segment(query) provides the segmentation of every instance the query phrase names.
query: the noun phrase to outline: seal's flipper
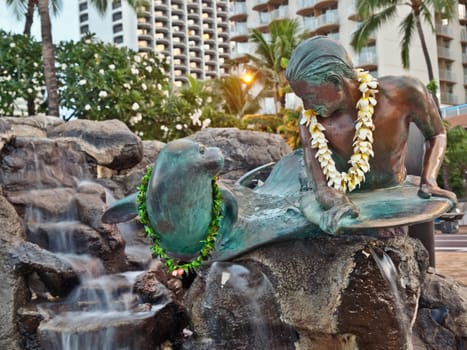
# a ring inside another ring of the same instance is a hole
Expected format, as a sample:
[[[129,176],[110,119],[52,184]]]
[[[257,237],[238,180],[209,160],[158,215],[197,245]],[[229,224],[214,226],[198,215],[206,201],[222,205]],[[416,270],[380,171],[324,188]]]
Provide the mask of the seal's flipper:
[[[130,220],[134,218],[138,215],[137,200],[138,192],[137,192],[115,202],[106,210],[102,216],[102,222],[108,224],[125,222]]]

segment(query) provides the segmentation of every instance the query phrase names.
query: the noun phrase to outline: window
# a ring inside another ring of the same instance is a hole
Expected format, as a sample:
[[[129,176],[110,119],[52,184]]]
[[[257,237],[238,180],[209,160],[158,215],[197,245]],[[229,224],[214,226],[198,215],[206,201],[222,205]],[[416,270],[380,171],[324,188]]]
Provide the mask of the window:
[[[122,31],[123,29],[123,25],[121,24],[117,24],[113,26],[113,33],[117,33]]]
[[[115,39],[113,40],[115,44],[119,44],[123,43],[123,37],[124,36],[120,35],[113,38]]]
[[[120,8],[121,6],[121,0],[116,0],[118,1],[113,1],[112,4],[112,9]]]
[[[80,27],[80,32],[81,34],[85,34],[85,33],[89,32],[89,27],[88,25],[84,25]]]
[[[81,15],[80,16],[80,22],[84,22],[88,21],[88,14],[86,13]]]
[[[112,17],[113,21],[116,21],[122,19],[122,12],[120,11],[113,13]]]
[[[80,3],[79,6],[79,11],[84,11],[88,9],[88,5],[87,2],[83,2],[85,3]]]

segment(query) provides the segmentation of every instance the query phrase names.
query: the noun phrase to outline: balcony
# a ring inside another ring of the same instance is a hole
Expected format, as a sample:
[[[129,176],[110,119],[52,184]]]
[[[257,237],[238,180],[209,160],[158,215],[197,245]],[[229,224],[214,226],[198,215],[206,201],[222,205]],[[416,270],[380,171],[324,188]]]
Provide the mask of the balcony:
[[[462,42],[466,43],[467,41],[467,32],[466,28],[462,28],[460,32],[460,38],[461,42]]]
[[[277,6],[283,5],[287,5],[288,4],[288,0],[269,0],[269,4]]]
[[[443,104],[456,105],[457,103],[457,95],[456,97],[453,93],[445,92],[441,92],[441,101],[439,101]]]
[[[316,30],[317,26],[317,17],[303,17],[303,28],[308,31],[313,32]]]
[[[463,25],[467,24],[467,13],[460,13],[459,11],[459,22]]]
[[[244,59],[246,59],[246,54],[248,54],[252,52],[251,48],[250,43],[246,42],[244,43],[236,43],[234,47],[231,52],[231,58],[236,59],[234,60],[240,61]]]
[[[271,20],[277,20],[284,19],[288,18],[288,7],[286,6],[281,6],[276,9],[272,11],[271,12]]]
[[[440,58],[451,61],[454,61],[451,51],[449,48],[443,47],[438,46],[437,50],[438,54],[438,58]]]
[[[298,6],[297,15],[305,16],[309,16],[313,14],[314,7],[317,1],[318,0],[301,0],[300,4]]]
[[[326,8],[333,7],[331,6],[337,7],[338,0],[316,0],[315,3],[314,8],[317,9]]]
[[[370,46],[372,47],[367,47],[363,48],[361,52],[359,53],[357,57],[354,58],[354,64],[355,66],[369,70],[375,70],[377,66],[377,60],[376,47],[374,46]]]
[[[327,31],[329,31],[333,29],[337,29],[339,25],[339,18],[337,10],[330,10],[332,11],[327,11],[318,17],[317,18],[317,23],[316,30],[317,34],[321,34]]]
[[[450,83],[455,83],[455,79],[453,74],[452,71],[444,69],[440,69],[439,72],[439,80],[442,81]]]
[[[327,37],[333,40],[338,41],[340,40],[340,37],[338,32],[331,32],[326,34]]]
[[[268,6],[268,0],[253,0],[255,1],[251,1],[254,3],[252,9],[256,11],[263,11],[267,10]]]
[[[246,3],[244,2],[234,2],[231,6],[231,10],[230,12],[231,14],[229,18],[232,21],[240,21],[242,22],[246,20],[247,16],[247,12]]]
[[[143,29],[150,30],[152,28],[152,24],[148,22],[143,19],[138,19],[137,26],[138,29]]]
[[[448,38],[453,38],[453,31],[450,25],[445,25],[438,23],[437,23],[436,26],[436,33],[438,36],[442,36]]]
[[[255,27],[257,30],[263,33],[267,32],[272,19],[271,18],[271,13],[269,12],[260,12],[258,13],[259,17],[259,21],[256,23],[258,23]]]
[[[228,41],[229,39],[229,33],[222,31],[218,31],[217,34],[218,37],[223,39],[223,41]]]
[[[217,27],[220,28],[224,28],[222,29],[228,30],[228,25],[227,21],[218,22],[220,21],[217,22]]]
[[[230,33],[230,40],[233,41],[244,42],[248,40],[249,31],[246,22],[235,22],[235,23]]]
[[[138,30],[137,33],[138,40],[152,41],[153,37],[151,33],[145,30]]]

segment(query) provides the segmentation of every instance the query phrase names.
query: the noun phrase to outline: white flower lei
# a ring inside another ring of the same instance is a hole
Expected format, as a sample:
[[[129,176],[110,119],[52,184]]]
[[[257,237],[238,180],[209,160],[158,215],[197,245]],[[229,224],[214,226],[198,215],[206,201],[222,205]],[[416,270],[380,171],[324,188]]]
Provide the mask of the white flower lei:
[[[332,157],[332,153],[327,146],[328,141],[324,134],[325,128],[317,121],[316,114],[313,110],[304,110],[301,119],[300,124],[304,124],[309,128],[311,136],[311,147],[318,149],[316,156],[327,180],[327,185],[336,189],[344,193],[347,191],[351,192],[365,180],[365,174],[370,170],[369,157],[374,155],[372,144],[373,144],[373,132],[375,127],[372,118],[376,102],[375,95],[378,91],[377,89],[378,84],[377,80],[366,71],[360,69],[356,69],[359,85],[362,96],[358,101],[356,105],[358,112],[355,128],[355,134],[353,138],[353,154],[348,162],[351,166],[347,172],[339,172],[336,168],[335,163]]]

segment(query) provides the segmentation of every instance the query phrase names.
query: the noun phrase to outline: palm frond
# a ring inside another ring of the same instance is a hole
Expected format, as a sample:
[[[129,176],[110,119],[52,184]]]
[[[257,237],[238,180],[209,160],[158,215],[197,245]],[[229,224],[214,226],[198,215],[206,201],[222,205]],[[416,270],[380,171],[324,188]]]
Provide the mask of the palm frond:
[[[393,4],[368,18],[364,21],[361,24],[356,31],[352,33],[351,40],[351,45],[355,51],[359,52],[367,45],[369,37],[381,26],[389,21],[395,17],[397,13],[397,5]]]
[[[410,58],[409,54],[410,50],[410,45],[413,35],[416,30],[415,21],[416,21],[415,16],[413,12],[410,12],[404,19],[400,24],[399,30],[402,36],[401,43],[401,58],[404,69],[409,69],[410,65]]]
[[[421,5],[421,10],[420,12],[425,22],[428,23],[432,31],[435,32],[435,25],[434,25],[432,13],[431,8],[428,4],[429,3],[422,2]]]

